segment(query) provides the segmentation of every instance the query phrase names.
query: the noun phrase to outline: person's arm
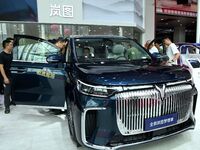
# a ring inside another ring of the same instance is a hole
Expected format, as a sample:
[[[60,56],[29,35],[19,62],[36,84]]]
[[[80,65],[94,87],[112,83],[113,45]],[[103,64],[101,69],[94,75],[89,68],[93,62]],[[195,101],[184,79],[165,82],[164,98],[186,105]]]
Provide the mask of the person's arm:
[[[179,59],[180,55],[180,53],[175,44],[173,42],[172,46],[171,44],[172,52],[174,56],[172,60],[174,62]]]
[[[179,59],[180,55],[180,53],[176,53],[173,58],[172,61],[175,61]]]
[[[4,82],[5,84],[9,84],[10,82],[5,73],[5,71],[3,67],[3,64],[0,64],[0,70],[2,77],[3,75]]]

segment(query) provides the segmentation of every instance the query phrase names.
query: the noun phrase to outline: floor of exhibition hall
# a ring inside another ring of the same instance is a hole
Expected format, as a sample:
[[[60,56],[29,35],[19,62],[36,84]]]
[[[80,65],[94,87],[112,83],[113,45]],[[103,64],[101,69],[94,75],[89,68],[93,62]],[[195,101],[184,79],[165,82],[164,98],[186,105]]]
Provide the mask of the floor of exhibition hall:
[[[0,150],[86,150],[89,148],[82,148],[84,147],[77,148],[71,139],[69,133],[67,120],[65,115],[54,115],[50,113],[44,109],[32,108],[25,106],[21,106],[17,105],[11,107],[11,114],[4,114],[4,109],[0,106]],[[195,130],[190,130],[183,133],[160,140],[147,143],[130,147],[121,149],[123,150],[162,150],[190,150],[188,149],[196,150],[200,150],[200,143],[199,145],[200,137],[200,102],[198,100],[196,108],[196,125]],[[198,84],[197,87],[198,91],[200,91],[200,87]],[[199,96],[197,99],[200,100]]]

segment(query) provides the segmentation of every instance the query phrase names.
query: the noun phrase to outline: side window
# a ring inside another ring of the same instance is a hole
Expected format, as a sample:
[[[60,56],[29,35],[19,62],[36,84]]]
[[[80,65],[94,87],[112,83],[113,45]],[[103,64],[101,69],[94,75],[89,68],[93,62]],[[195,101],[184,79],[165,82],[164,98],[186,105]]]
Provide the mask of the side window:
[[[19,45],[14,48],[13,53],[13,60],[29,62],[47,63],[45,58],[51,54],[55,54],[59,52],[59,49],[54,46],[54,45],[49,43],[45,41],[40,41],[32,39],[27,39],[23,38],[19,40]]]
[[[191,54],[195,54],[196,52],[196,51],[195,47],[189,46],[188,47],[188,53]]]
[[[181,54],[186,54],[187,52],[187,47],[185,46],[181,46],[180,49]]]

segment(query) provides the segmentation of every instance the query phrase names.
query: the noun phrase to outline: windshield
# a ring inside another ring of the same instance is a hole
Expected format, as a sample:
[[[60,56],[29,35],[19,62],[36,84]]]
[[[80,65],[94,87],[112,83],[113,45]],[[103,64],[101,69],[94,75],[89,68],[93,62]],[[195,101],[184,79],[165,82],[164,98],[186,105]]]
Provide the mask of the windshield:
[[[124,38],[82,38],[78,39],[75,39],[75,46],[77,57],[79,62],[85,62],[114,61],[125,61],[144,60],[151,59],[151,58],[147,52],[139,45],[137,43],[130,39]]]

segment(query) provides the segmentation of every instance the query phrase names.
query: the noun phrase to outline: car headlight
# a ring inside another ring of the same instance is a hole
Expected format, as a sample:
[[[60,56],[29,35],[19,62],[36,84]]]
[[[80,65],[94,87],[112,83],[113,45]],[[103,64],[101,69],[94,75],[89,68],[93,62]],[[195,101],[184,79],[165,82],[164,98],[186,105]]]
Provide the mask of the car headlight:
[[[98,97],[107,97],[112,95],[117,90],[110,88],[105,87],[107,86],[95,86],[87,84],[79,80],[77,80],[77,87],[78,91],[84,94]]]

